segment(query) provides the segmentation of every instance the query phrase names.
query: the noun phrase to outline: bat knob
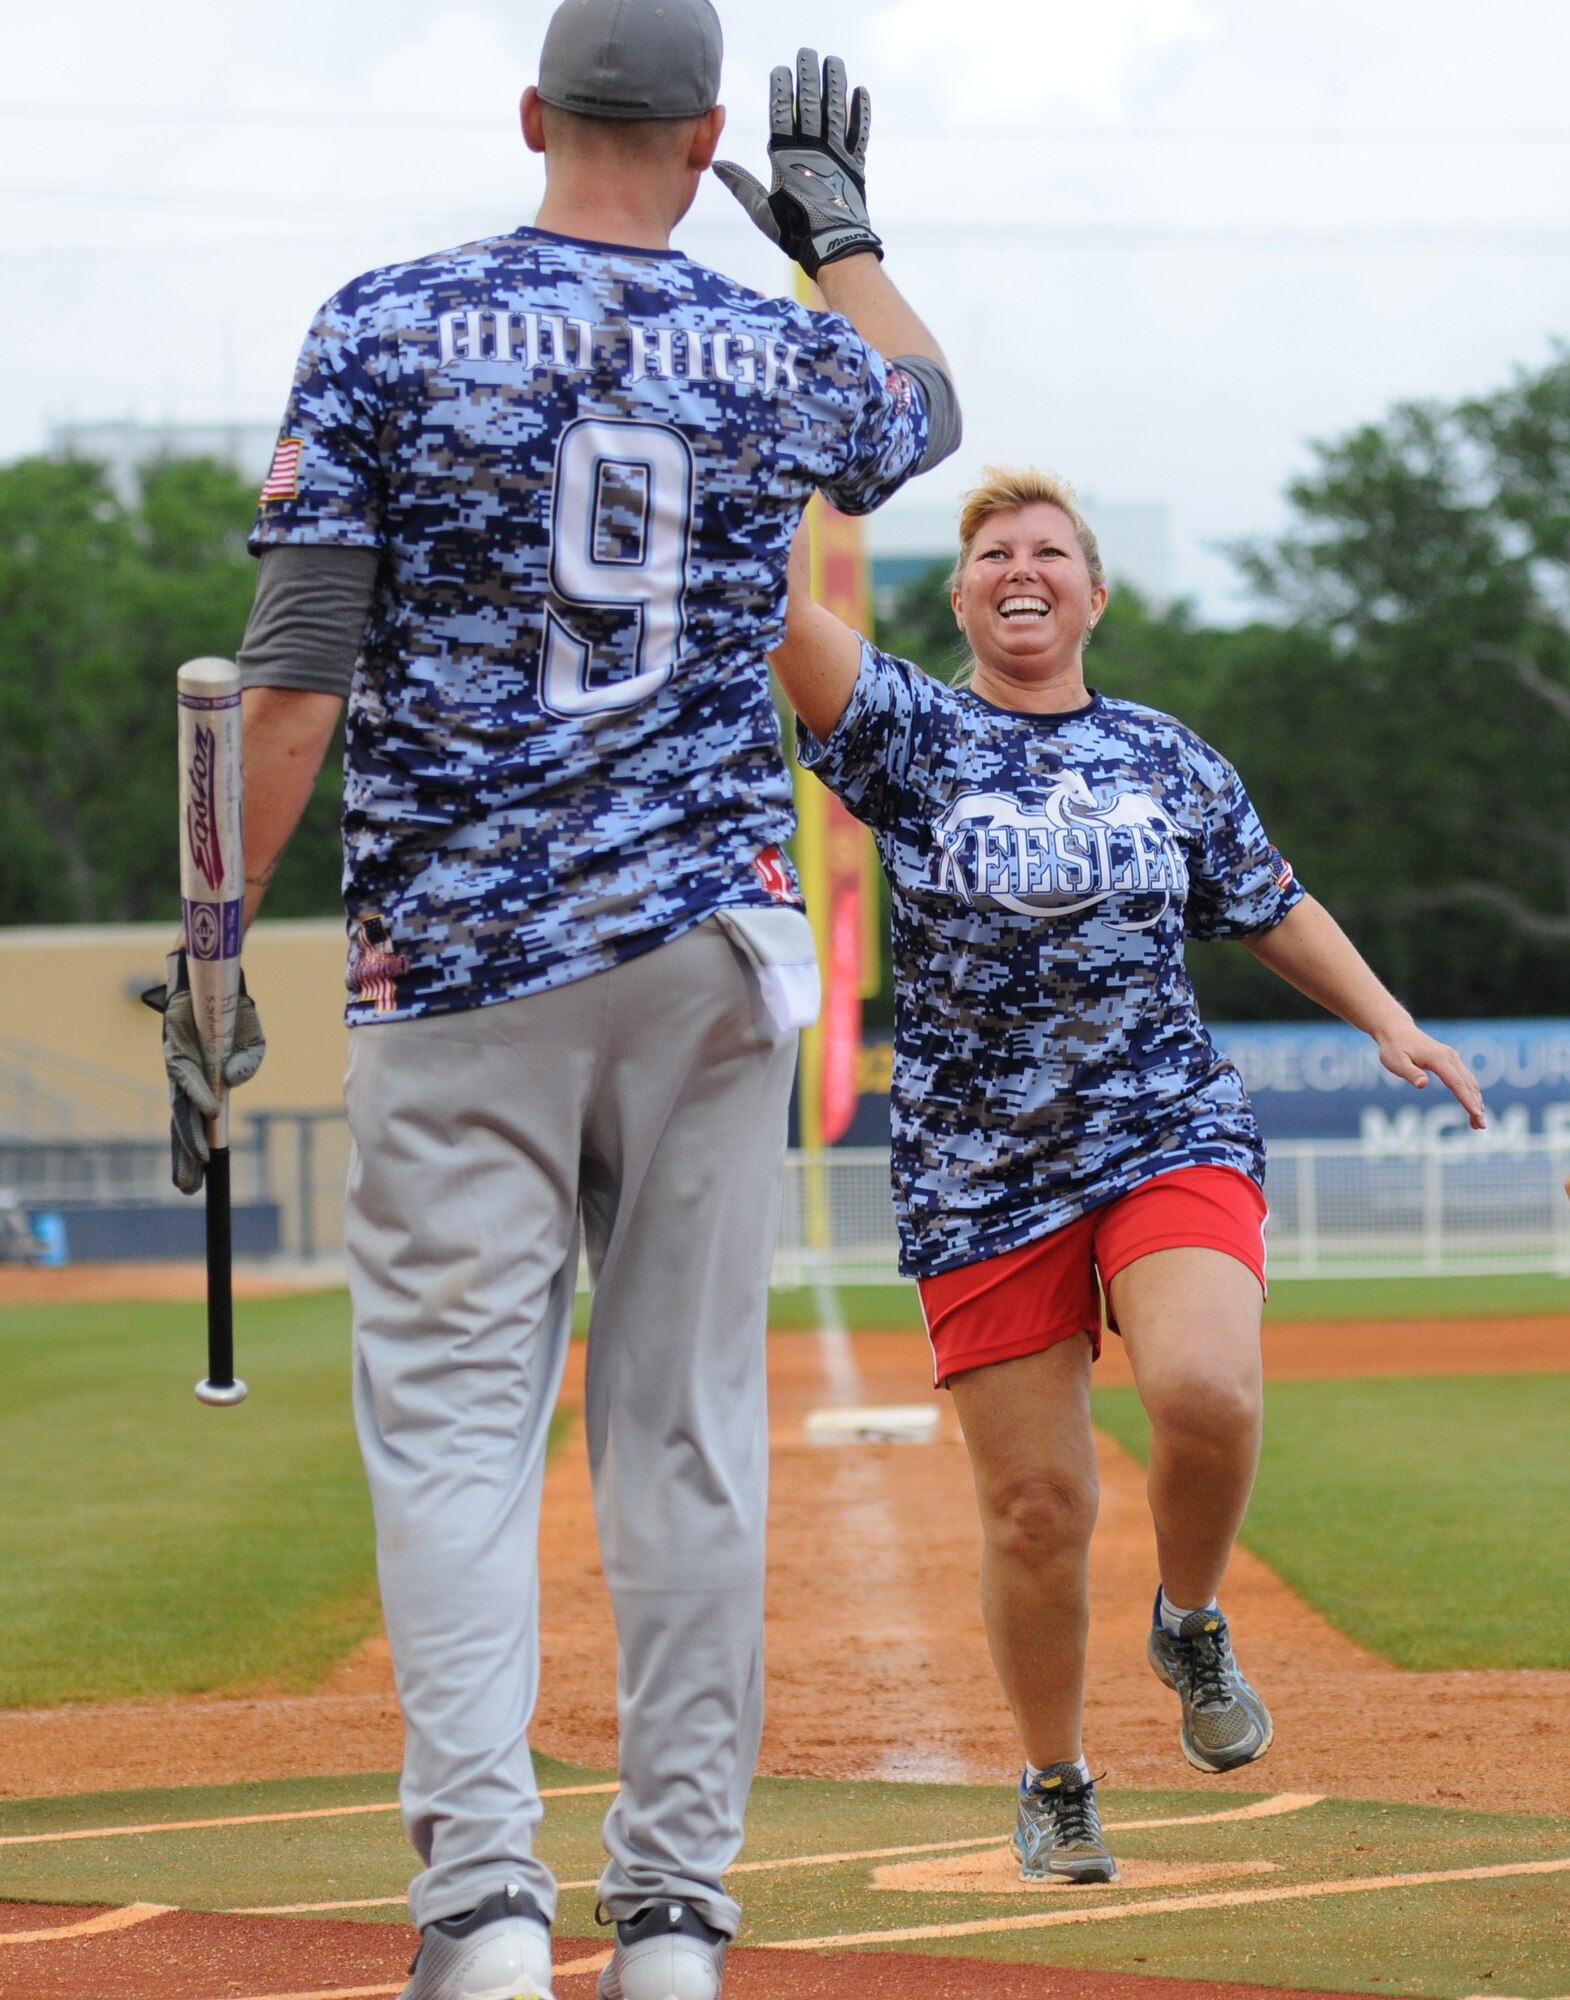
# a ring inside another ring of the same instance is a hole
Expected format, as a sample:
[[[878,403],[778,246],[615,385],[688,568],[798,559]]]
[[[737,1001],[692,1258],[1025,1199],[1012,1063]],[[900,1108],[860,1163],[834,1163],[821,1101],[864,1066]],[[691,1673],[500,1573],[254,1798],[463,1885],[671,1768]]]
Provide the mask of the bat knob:
[[[224,1407],[236,1405],[244,1401],[248,1393],[247,1384],[242,1380],[235,1379],[227,1383],[217,1383],[205,1378],[195,1386],[195,1394],[198,1400],[208,1405]]]

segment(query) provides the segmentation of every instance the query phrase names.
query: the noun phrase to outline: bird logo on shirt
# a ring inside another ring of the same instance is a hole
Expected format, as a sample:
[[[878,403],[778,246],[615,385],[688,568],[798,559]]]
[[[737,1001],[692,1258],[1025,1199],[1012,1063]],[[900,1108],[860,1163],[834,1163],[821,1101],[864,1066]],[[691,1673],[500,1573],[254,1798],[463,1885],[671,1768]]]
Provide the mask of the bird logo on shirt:
[[[1165,810],[1144,792],[1120,791],[1104,807],[1078,772],[1062,772],[1038,802],[1025,803],[1002,792],[968,792],[955,799],[935,825],[938,891],[955,894],[967,908],[1006,910],[1020,915],[1061,917],[1081,912],[1120,894],[1160,894],[1159,908],[1114,926],[1136,931],[1153,927],[1187,885],[1187,874],[1174,824]]]

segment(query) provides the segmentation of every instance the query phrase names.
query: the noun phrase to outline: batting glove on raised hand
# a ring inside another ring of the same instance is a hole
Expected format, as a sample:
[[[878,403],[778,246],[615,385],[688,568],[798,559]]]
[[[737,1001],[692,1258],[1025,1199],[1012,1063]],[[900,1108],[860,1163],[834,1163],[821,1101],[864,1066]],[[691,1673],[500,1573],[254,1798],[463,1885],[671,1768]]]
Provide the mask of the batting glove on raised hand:
[[[730,161],[716,162],[714,170],[761,231],[815,277],[822,266],[865,251],[882,258],[882,243],[868,221],[865,198],[865,164],[870,122],[870,94],[858,86],[848,105],[845,65],[835,56],[824,61],[820,83],[817,52],[801,49],[795,75],[784,65],[771,71],[771,132],[768,147],[774,182],[768,192],[752,174]]]
[[[142,1002],[163,1016],[163,1056],[170,1087],[172,1180],[181,1193],[193,1194],[201,1187],[210,1152],[204,1121],[216,1115],[219,1105],[209,1080],[192,1001],[185,950],[168,954],[166,985],[143,991]],[[256,1073],[266,1049],[257,1012],[246,991],[242,973],[232,1052],[224,1065],[223,1080],[229,1088],[245,1083]]]

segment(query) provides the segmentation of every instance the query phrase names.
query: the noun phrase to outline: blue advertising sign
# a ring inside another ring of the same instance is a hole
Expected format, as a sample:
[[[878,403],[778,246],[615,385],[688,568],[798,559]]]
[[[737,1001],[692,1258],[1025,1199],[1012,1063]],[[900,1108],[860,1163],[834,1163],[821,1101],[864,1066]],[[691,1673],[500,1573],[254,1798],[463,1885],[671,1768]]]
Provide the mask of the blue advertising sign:
[[[1375,1044],[1364,1034],[1342,1023],[1319,1025],[1212,1026],[1210,1032],[1219,1049],[1237,1065],[1267,1140],[1326,1138],[1359,1140],[1373,1148],[1407,1148],[1423,1139],[1466,1130],[1466,1116],[1436,1078],[1421,1092],[1382,1069]],[[1428,1033],[1455,1046],[1476,1074],[1485,1094],[1491,1130],[1501,1139],[1539,1135],[1570,1142],[1570,1019],[1422,1022]]]

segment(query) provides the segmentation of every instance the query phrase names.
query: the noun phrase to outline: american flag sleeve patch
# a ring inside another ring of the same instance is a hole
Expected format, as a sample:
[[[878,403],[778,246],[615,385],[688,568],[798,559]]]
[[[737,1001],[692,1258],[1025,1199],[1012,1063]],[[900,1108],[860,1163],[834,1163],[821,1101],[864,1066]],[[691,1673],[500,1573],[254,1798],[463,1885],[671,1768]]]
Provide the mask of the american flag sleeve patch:
[[[276,448],[269,471],[260,490],[260,501],[297,498],[300,460],[303,449],[303,439],[291,436],[281,439]]]

